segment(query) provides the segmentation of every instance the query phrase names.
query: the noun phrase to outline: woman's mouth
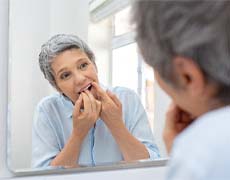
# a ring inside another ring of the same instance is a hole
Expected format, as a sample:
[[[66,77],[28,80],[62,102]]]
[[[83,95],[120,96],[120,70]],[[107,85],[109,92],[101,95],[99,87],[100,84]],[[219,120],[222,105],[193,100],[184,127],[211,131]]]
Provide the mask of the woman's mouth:
[[[77,93],[79,94],[84,91],[89,90],[90,91],[92,87],[92,84],[91,83],[89,84],[84,88],[82,89]]]

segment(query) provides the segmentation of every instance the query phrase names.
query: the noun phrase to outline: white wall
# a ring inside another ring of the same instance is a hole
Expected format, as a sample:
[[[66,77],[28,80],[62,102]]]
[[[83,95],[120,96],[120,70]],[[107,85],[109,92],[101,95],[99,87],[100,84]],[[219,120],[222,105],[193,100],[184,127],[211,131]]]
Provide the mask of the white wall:
[[[34,0],[10,0],[10,39],[9,54],[10,62],[9,66],[10,70],[9,73],[10,87],[9,91],[10,111],[10,118],[11,142],[9,143],[11,160],[12,160],[10,165],[13,169],[18,168],[24,168],[29,166],[31,155],[31,135],[32,115],[36,104],[40,98],[48,94],[49,89],[47,83],[44,79],[39,71],[37,54],[38,55],[40,45],[49,37],[49,5],[46,0],[42,0],[38,1]],[[42,13],[38,13],[42,11]]]
[[[98,70],[98,77],[101,83],[105,85],[111,85],[111,74],[112,69],[111,68],[112,44],[112,25],[111,18],[107,18],[99,22],[93,23],[95,22],[90,22],[88,31],[88,43],[90,47],[94,53],[96,57],[96,62]]]
[[[6,122],[7,116],[7,89],[8,83],[7,85],[8,79],[7,80],[8,66],[7,68],[8,60],[8,11],[8,0],[0,0],[0,82],[1,86],[0,91],[0,178],[2,177],[9,176],[10,174],[6,166],[6,137],[7,132],[6,128],[7,126]]]
[[[9,68],[10,87],[9,95],[10,105],[10,118],[11,140],[10,145],[11,149],[11,165],[13,169],[24,168],[29,168],[31,159],[31,134],[32,120],[34,109],[39,100],[50,93],[51,87],[44,78],[39,68],[38,59],[38,55],[40,50],[40,46],[51,36],[58,33],[71,33],[79,35],[83,39],[87,40],[88,18],[88,2],[79,0],[68,0],[67,4],[65,0],[10,0],[10,44],[9,48],[10,62]]]
[[[84,40],[87,41],[88,31],[89,13],[89,9],[88,0],[83,0],[85,1],[79,0],[67,0],[69,1],[61,0],[49,0],[50,2],[50,35],[53,35],[59,33],[66,33],[75,34],[77,35]]]

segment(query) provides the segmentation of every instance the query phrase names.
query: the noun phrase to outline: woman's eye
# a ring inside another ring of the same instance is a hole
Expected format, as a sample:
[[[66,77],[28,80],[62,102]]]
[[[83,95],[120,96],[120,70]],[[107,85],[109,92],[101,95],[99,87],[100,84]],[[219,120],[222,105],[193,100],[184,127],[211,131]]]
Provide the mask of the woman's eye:
[[[61,74],[60,78],[63,80],[67,79],[70,75],[70,73],[66,72],[65,72]]]
[[[88,63],[83,63],[78,67],[82,70],[86,69],[86,68],[88,65]]]

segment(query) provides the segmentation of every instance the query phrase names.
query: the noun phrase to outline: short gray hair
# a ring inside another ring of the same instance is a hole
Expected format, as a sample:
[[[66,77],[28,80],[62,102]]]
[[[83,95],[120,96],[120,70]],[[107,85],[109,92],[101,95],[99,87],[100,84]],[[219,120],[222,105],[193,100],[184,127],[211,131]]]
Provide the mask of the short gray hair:
[[[68,34],[57,34],[49,39],[46,43],[42,45],[40,54],[39,55],[39,62],[40,68],[44,75],[44,76],[55,89],[59,90],[59,89],[56,83],[51,66],[52,63],[55,57],[56,57],[63,52],[74,48],[82,50],[94,64],[96,67],[95,60],[95,56],[93,52],[88,46],[85,42],[78,37],[74,35]]]
[[[178,1],[168,0],[166,1],[140,1],[135,3],[133,7],[134,13],[133,20],[136,24],[137,36],[137,41],[146,62],[158,72],[164,80],[172,85],[177,86],[173,76],[172,59],[177,55],[189,58],[195,62],[204,74],[207,81],[214,83],[218,86],[218,91],[217,98],[225,103],[230,103],[230,1],[188,0]]]

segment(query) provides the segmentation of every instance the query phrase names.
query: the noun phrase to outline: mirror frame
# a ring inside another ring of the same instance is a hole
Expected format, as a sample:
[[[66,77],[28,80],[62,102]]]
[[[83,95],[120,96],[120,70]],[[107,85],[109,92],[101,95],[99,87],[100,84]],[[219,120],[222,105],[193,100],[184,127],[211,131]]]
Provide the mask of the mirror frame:
[[[55,174],[55,175],[66,174],[83,173],[98,172],[113,171],[117,170],[134,169],[146,168],[155,167],[163,167],[167,165],[168,159],[164,158],[166,159],[161,159],[152,161],[148,161],[140,162],[142,161],[137,161],[126,163],[123,162],[114,164],[112,165],[101,165],[93,167],[70,168],[68,169],[59,168],[55,169],[35,169],[27,170],[29,169],[23,170],[21,169],[17,171],[13,170],[12,170],[8,167],[11,172],[16,176],[18,177],[27,176],[48,175]]]

